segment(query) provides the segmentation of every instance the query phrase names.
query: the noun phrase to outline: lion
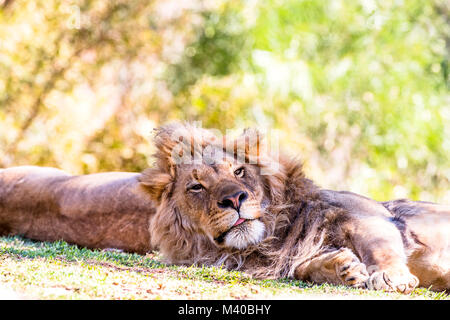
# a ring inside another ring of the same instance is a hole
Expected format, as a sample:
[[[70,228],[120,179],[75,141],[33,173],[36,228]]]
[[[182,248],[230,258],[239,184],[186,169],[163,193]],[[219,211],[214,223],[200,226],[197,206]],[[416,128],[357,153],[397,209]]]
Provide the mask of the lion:
[[[62,240],[89,248],[114,248],[142,254],[158,249],[168,264],[221,266],[231,270],[239,270],[258,278],[292,278],[315,283],[329,283],[361,288],[409,293],[419,285],[438,291],[450,289],[450,207],[433,203],[402,200],[380,202],[349,192],[322,189],[305,176],[300,160],[269,151],[261,133],[256,130],[246,130],[235,139],[185,123],[174,123],[157,128],[154,139],[156,149],[154,166],[140,173],[107,173],[73,176],[57,169],[27,166],[0,170],[0,235],[19,235],[41,241]]]

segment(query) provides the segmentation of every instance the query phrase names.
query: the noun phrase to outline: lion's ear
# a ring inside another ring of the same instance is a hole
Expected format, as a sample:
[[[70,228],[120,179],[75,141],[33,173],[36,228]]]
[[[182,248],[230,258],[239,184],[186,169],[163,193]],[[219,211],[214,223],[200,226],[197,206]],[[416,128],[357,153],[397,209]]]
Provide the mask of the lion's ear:
[[[172,182],[172,178],[170,174],[162,172],[158,169],[154,168],[150,168],[145,170],[141,175],[139,179],[141,184],[149,193],[153,200],[159,203],[161,199],[164,192],[169,189]]]
[[[155,134],[153,140],[156,150],[154,156],[156,160],[156,166],[163,171],[168,173],[173,177],[175,177],[177,164],[182,163],[189,163],[197,156],[201,158],[203,149],[209,144],[213,144],[218,142],[218,139],[215,135],[213,130],[207,130],[197,126],[197,124],[183,123],[171,123],[155,129]]]
[[[156,147],[156,152],[154,156],[156,160],[156,167],[172,176],[175,176],[175,167],[176,167],[172,153],[175,146],[179,143],[179,139],[175,139],[175,133],[174,133],[176,129],[175,125],[168,125],[155,129],[155,135],[153,139],[154,143]],[[151,173],[154,174],[154,172]]]

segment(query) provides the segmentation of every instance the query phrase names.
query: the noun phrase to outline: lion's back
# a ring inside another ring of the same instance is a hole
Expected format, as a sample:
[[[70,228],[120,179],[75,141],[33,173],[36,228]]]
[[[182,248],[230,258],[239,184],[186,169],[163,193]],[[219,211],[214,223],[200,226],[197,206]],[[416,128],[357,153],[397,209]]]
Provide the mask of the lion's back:
[[[24,207],[32,202],[27,199],[34,200],[33,205],[34,207],[50,184],[66,179],[71,176],[67,173],[59,169],[44,167],[26,166],[3,169],[0,172],[0,208],[7,206],[8,204],[14,207]]]
[[[68,174],[58,169],[35,167],[28,166],[11,168],[0,171],[0,234],[18,234],[37,240],[52,241],[61,239],[71,243],[94,248],[117,248],[134,252],[145,252],[151,249],[149,243],[148,220],[155,210],[155,206],[140,185],[138,179],[139,173],[124,173],[115,172],[76,176]]]

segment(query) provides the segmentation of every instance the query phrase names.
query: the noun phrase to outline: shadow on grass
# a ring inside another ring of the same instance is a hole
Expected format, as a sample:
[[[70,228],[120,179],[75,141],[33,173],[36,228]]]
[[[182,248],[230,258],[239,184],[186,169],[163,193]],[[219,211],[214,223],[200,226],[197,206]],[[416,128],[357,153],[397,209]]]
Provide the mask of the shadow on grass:
[[[119,250],[94,250],[66,243],[65,241],[45,242],[35,241],[17,236],[10,237],[0,237],[0,255],[5,254],[12,255],[21,258],[25,258],[32,259],[36,258],[55,259],[71,262],[77,262],[82,261],[88,264],[95,264],[120,270],[131,270],[142,273],[153,272],[158,270],[176,272],[185,279],[195,279],[210,282],[222,282],[232,284],[238,282],[242,284],[255,284],[263,287],[290,288],[295,287],[301,289],[311,288],[317,285],[291,279],[263,280],[254,279],[244,273],[237,271],[229,271],[220,267],[200,266],[186,266],[168,265],[158,260],[158,253],[150,254],[145,256],[133,253],[120,252]]]
[[[337,295],[347,294],[370,297],[401,298],[406,296],[399,294],[390,294],[380,291],[371,291],[327,284],[314,284],[292,279],[255,279],[239,271],[229,271],[221,267],[199,266],[181,266],[164,264],[160,259],[157,252],[143,256],[138,254],[122,252],[117,250],[93,250],[69,244],[63,241],[49,242],[40,242],[27,239],[17,236],[12,237],[0,237],[0,256],[5,255],[12,257],[29,259],[42,258],[52,260],[62,260],[66,262],[83,262],[84,264],[104,266],[119,271],[131,271],[145,274],[150,273],[162,273],[166,276],[214,283],[231,285],[235,284],[244,285],[254,285],[271,289],[292,289],[306,293]],[[433,292],[425,288],[418,288],[409,295],[410,299],[416,297],[430,299],[447,299],[450,297],[444,292]]]
[[[31,259],[39,257],[49,259],[62,259],[66,261],[77,261],[82,260],[104,262],[112,263],[119,266],[132,267],[143,267],[153,269],[169,267],[167,265],[157,260],[142,255],[122,252],[118,250],[93,250],[69,244],[63,241],[49,242],[40,242],[27,239],[17,236],[12,237],[0,237],[0,254],[8,254]]]

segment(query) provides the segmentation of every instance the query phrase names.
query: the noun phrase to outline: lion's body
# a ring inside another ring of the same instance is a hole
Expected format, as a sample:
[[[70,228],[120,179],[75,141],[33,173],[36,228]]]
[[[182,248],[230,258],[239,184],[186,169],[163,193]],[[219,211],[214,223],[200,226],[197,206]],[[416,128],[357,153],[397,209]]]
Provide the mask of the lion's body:
[[[0,171],[0,234],[18,234],[37,240],[62,240],[91,248],[115,248],[141,253],[157,248],[170,263],[222,265],[230,269],[239,269],[259,277],[293,277],[303,280],[408,292],[418,285],[438,290],[450,290],[450,207],[433,204],[400,200],[380,203],[359,195],[320,189],[304,176],[300,162],[282,158],[277,159],[278,166],[269,176],[261,173],[267,163],[274,162],[272,158],[258,158],[257,164],[249,164],[248,136],[243,136],[245,157],[240,159],[236,140],[233,148],[235,155],[210,153],[207,163],[172,164],[170,154],[180,139],[173,137],[173,126],[161,130],[154,140],[158,149],[156,166],[141,173],[109,173],[80,176],[72,176],[55,169],[32,167],[18,167]],[[206,131],[196,131],[188,126],[181,126],[181,135],[185,142],[202,138],[201,148],[216,146],[217,140]],[[195,147],[186,148],[193,156]]]
[[[0,173],[0,234],[18,234],[35,240],[48,241],[63,240],[91,248],[116,248],[134,252],[145,253],[151,249],[148,228],[149,217],[156,212],[154,204],[146,195],[139,183],[138,178],[139,174],[133,173],[106,173],[81,176],[71,176],[57,169],[33,167],[17,167],[4,170]]]
[[[352,193],[324,190],[320,192],[324,200],[332,205],[345,209],[351,217],[348,223],[340,225],[343,233],[348,235],[347,240],[339,246],[350,248],[357,254],[359,258],[368,268],[372,267],[376,270],[384,270],[391,269],[393,274],[397,273],[405,275],[409,272],[418,278],[420,287],[431,287],[438,291],[450,288],[450,207],[431,203],[406,200],[397,200],[379,203],[373,200]]]

